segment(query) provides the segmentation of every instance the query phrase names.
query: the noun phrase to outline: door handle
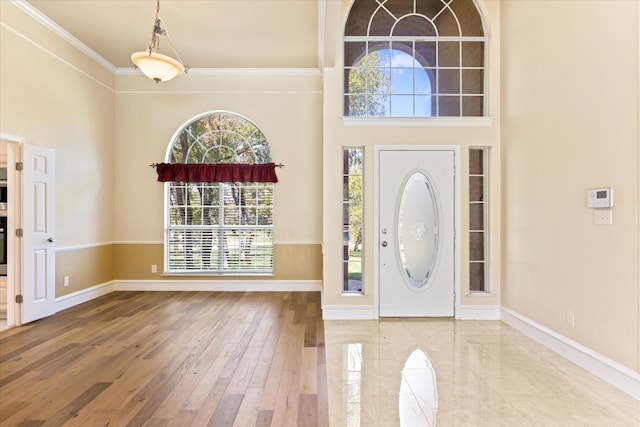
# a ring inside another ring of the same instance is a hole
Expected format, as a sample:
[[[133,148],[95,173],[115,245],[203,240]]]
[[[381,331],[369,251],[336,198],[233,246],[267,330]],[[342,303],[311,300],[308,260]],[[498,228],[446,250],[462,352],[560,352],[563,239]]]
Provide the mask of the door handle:
[[[380,244],[384,247],[386,247],[388,245],[387,241],[384,241]]]
[[[56,238],[54,237],[49,237],[48,240],[48,242],[53,243],[57,242],[56,241]]]

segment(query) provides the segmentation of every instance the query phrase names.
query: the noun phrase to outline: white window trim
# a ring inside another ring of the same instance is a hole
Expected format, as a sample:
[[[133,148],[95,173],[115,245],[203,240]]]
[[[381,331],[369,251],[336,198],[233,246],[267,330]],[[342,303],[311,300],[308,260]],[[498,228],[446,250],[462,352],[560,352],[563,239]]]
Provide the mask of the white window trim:
[[[343,116],[342,121],[345,126],[378,127],[488,127],[492,126],[495,118],[491,117],[428,117],[424,118],[416,117],[397,118],[383,117],[361,117]]]

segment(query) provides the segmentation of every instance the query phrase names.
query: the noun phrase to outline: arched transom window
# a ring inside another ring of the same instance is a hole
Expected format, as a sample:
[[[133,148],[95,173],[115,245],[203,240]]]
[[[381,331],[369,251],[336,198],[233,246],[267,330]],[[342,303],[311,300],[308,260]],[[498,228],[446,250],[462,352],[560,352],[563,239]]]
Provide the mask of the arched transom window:
[[[473,0],[354,0],[345,26],[344,41],[344,116],[375,117],[456,117],[483,116],[485,112],[485,35],[482,18]]]
[[[167,211],[165,223],[165,271],[169,273],[238,274],[270,274],[273,270],[273,182],[234,182],[238,177],[231,172],[238,165],[260,165],[272,162],[266,137],[252,122],[238,115],[227,112],[212,112],[198,117],[183,127],[176,135],[167,153],[168,166],[204,164],[218,177],[217,181],[232,181],[228,182],[191,182],[187,179],[167,183],[166,200]]]

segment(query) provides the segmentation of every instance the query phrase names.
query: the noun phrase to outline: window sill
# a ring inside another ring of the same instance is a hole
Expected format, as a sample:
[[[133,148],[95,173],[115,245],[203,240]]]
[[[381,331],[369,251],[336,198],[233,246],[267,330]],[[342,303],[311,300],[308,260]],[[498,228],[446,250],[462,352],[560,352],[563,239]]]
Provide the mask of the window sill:
[[[352,292],[342,292],[340,296],[343,297],[351,298],[356,297],[361,297],[365,296],[363,292],[361,291],[356,291]]]
[[[245,277],[249,278],[262,277],[272,277],[276,274],[268,272],[260,273],[261,272],[253,273],[231,273],[209,272],[165,272],[160,276],[165,277],[207,277],[211,278],[238,277]]]
[[[496,295],[492,293],[484,291],[468,291],[470,292],[466,295],[469,297],[492,297]]]
[[[404,118],[400,117],[395,118],[389,117],[342,117],[343,125],[348,126],[375,127],[490,127],[495,119],[492,117],[427,117],[423,118],[409,117]]]

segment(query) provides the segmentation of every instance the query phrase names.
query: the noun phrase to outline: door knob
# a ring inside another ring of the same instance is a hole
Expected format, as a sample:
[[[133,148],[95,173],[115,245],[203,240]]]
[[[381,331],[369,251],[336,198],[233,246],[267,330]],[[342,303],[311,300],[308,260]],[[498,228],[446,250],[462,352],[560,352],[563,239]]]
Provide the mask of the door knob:
[[[56,239],[55,237],[49,237],[48,240],[51,243],[55,243]]]
[[[384,241],[380,244],[384,247],[386,247],[388,243],[386,242],[388,241]]]

